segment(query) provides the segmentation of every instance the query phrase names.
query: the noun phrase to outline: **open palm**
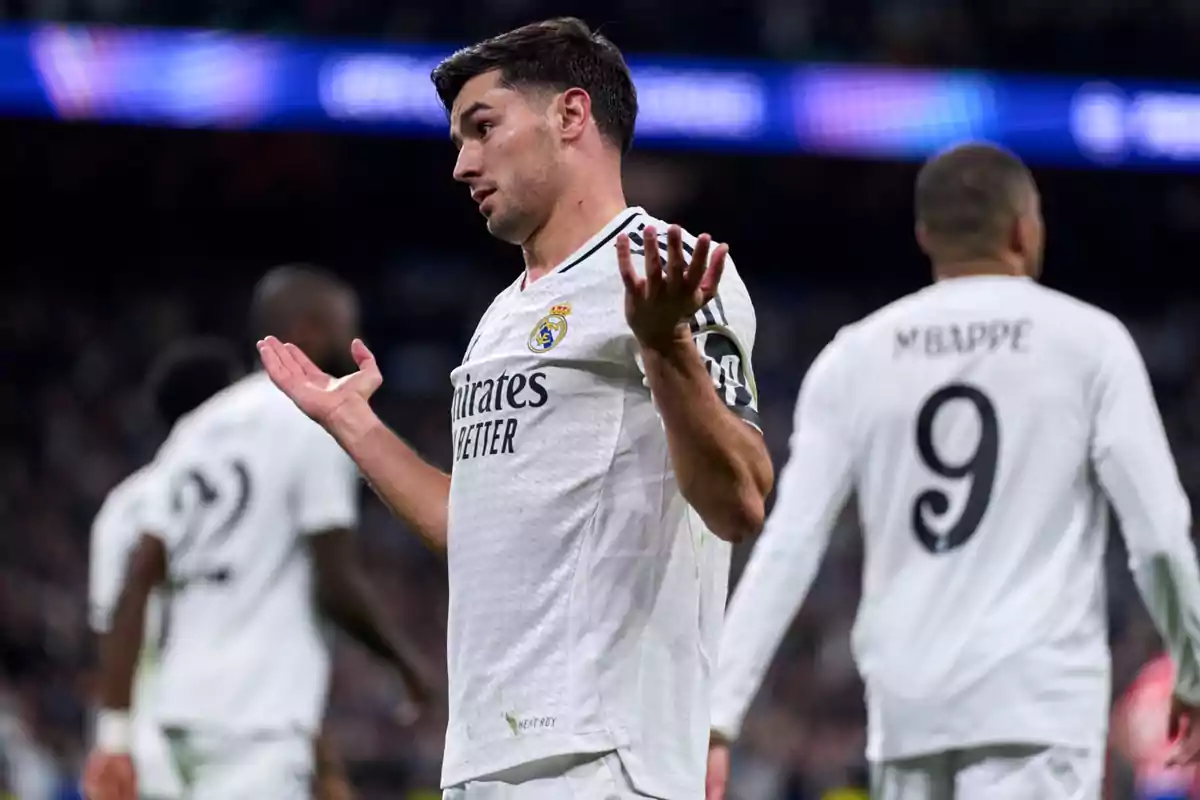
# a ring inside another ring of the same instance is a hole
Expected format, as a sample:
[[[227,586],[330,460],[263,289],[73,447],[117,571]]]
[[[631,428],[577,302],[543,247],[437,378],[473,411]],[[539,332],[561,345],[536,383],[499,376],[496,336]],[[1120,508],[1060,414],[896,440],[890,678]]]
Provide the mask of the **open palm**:
[[[679,327],[715,297],[729,251],[726,244],[717,245],[709,258],[713,239],[705,233],[698,238],[690,259],[684,247],[682,229],[676,224],[668,228],[665,266],[659,249],[658,236],[655,226],[647,226],[644,231],[644,277],[640,275],[632,260],[632,249],[628,235],[622,233],[617,240],[618,266],[626,289],[625,312],[630,327],[641,344],[653,348],[673,339]]]
[[[316,366],[300,348],[290,343],[283,343],[274,337],[269,336],[257,343],[263,365],[272,382],[281,390],[309,417],[324,426],[346,401],[368,400],[382,383],[382,376],[374,356],[361,340],[355,339],[351,345],[351,353],[360,370],[343,377],[334,378]]]

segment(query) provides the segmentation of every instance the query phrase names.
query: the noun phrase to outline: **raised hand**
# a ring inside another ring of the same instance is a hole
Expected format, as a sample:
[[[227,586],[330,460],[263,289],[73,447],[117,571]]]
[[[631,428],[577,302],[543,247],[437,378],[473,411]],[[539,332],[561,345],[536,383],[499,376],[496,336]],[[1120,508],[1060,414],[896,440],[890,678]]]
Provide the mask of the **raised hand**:
[[[84,768],[82,779],[82,790],[86,800],[137,800],[138,796],[136,773],[130,756],[114,754],[94,749],[89,755]]]
[[[668,228],[667,259],[664,267],[659,249],[656,229],[651,225],[644,230],[645,276],[639,276],[633,264],[629,237],[622,233],[617,240],[618,263],[626,289],[625,310],[628,323],[642,346],[659,349],[669,346],[680,332],[679,328],[715,296],[724,268],[728,247],[721,243],[710,253],[712,239],[707,233],[699,237],[689,262],[683,247],[682,231],[676,224]]]
[[[262,362],[272,382],[290,398],[308,416],[324,426],[347,401],[367,401],[382,383],[382,376],[374,356],[359,338],[351,343],[351,353],[359,369],[347,376],[335,378],[322,371],[296,345],[283,343],[271,336],[257,342]]]

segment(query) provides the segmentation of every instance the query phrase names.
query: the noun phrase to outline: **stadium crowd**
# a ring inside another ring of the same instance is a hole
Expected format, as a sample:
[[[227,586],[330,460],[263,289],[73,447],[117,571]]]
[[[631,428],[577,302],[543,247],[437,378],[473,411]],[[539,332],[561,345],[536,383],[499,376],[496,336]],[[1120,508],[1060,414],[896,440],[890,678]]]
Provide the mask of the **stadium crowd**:
[[[364,296],[367,335],[386,369],[381,412],[400,434],[443,466],[449,463],[449,375],[481,310],[519,267],[515,254],[489,241],[449,174],[452,159],[444,144],[272,134],[178,133],[19,123],[0,132],[8,191],[21,200],[5,242],[6,288],[0,295],[0,352],[6,377],[0,387],[0,799],[72,798],[83,748],[94,661],[86,620],[87,533],[105,491],[151,456],[165,432],[152,422],[140,386],[148,361],[170,341],[197,332],[222,334],[248,345],[244,316],[249,286],[266,268],[287,260],[317,260],[354,282]],[[729,242],[758,306],[759,331],[755,359],[765,432],[778,464],[785,458],[795,391],[814,354],[845,324],[924,281],[926,273],[909,236],[912,166],[650,153],[630,162],[632,201]],[[1155,3],[1176,16],[1145,23],[1144,4],[1104,0],[1081,3],[1004,3],[1003,26],[989,27],[988,3],[971,17],[957,4],[905,0],[840,2],[759,0],[748,14],[741,3],[692,4],[687,9],[663,1],[605,9],[594,20],[623,19],[614,35],[627,49],[961,63],[1173,72],[1187,48],[1161,45],[1196,29],[1195,3]],[[1200,231],[1200,192],[1179,177],[1050,173],[1044,180],[1050,238],[1046,282],[1111,308],[1129,322],[1151,369],[1185,484],[1194,500],[1200,496],[1200,345],[1193,322],[1198,294],[1178,267]],[[862,690],[851,659],[849,635],[858,596],[861,549],[848,513],[813,592],[793,627],[736,752],[735,789],[743,800],[814,800],[864,781]],[[168,3],[145,8],[120,0],[31,0],[5,4],[9,17],[128,21],[457,40],[546,13],[548,3],[460,0],[461,15],[405,3]],[[437,707],[412,729],[399,728],[388,715],[398,689],[362,652],[339,649],[332,703],[334,730],[363,798],[436,788],[445,719]],[[444,655],[445,569],[364,490],[364,559],[397,619],[436,658]],[[1123,686],[1157,646],[1115,547],[1110,557],[1116,686]],[[1059,48],[1011,47],[1019,31],[1048,37],[1065,26],[1076,32]],[[1129,48],[1105,49],[1112,25],[1123,25]],[[661,41],[648,20],[672,19],[670,38]],[[735,562],[735,578],[749,548],[743,545]],[[860,12],[876,25],[849,24]]]
[[[1095,71],[1113,74],[1137,72],[1153,75],[1186,74],[1193,69],[1188,47],[1200,25],[1200,9],[1188,0],[816,0],[731,0],[694,4],[665,0],[623,0],[617,3],[580,0],[565,4],[551,0],[458,0],[437,4],[375,0],[175,0],[170,3],[145,3],[134,0],[5,0],[0,6],[3,18],[262,30],[275,33],[349,36],[391,40],[460,42],[487,36],[531,20],[569,13],[596,22],[629,53],[675,52],[689,54],[753,56],[803,60],[877,61],[886,63],[983,66],[1026,70]]]

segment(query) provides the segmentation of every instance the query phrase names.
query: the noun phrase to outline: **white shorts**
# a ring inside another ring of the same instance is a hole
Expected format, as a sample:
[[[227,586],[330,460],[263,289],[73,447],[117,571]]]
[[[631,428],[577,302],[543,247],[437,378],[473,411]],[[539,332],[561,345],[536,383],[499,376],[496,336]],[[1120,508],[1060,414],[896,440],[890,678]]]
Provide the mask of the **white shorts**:
[[[183,785],[175,766],[166,736],[155,724],[138,719],[135,723],[135,735],[132,756],[137,776],[139,797],[143,800],[183,800]]]
[[[491,776],[446,789],[443,794],[443,800],[640,800],[651,796],[635,791],[616,751],[601,755],[593,754],[564,756],[545,759],[501,772]]]
[[[314,744],[310,736],[300,733],[265,734],[252,737],[223,735],[208,732],[170,731],[168,735],[173,758],[190,800],[312,800],[315,763]]]
[[[1104,771],[1104,753],[1095,750],[1039,745],[1008,745],[972,748],[907,759],[874,763],[871,770],[871,800],[1097,800],[1101,797]]]

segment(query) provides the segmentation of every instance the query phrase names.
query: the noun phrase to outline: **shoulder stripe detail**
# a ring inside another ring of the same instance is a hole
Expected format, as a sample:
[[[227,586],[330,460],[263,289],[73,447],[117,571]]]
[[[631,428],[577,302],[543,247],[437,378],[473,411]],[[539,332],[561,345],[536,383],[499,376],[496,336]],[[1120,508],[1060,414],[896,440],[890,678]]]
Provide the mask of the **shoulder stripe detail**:
[[[686,254],[691,255],[694,253],[694,246],[688,243],[687,238],[691,235],[684,232],[683,235],[682,246]],[[648,226],[643,222],[638,225],[637,230],[639,234]],[[664,235],[659,239],[660,245],[660,249],[665,241],[665,235],[666,231],[665,229],[659,233]],[[642,244],[639,236],[638,245]]]
[[[728,326],[729,322],[719,293],[719,290],[714,296],[712,303],[715,307],[716,316],[719,325]]]
[[[599,242],[582,255],[566,266],[559,270],[559,274],[564,273],[574,268],[588,259],[611,241],[634,221],[640,215],[635,212],[630,215]]]
[[[719,291],[714,298],[697,312],[690,321],[690,326],[694,334],[705,328],[725,328],[729,325],[720,296]]]
[[[638,232],[632,232],[628,235],[631,241],[636,247],[630,251],[634,255],[645,256],[645,242],[643,237]],[[657,243],[661,255],[665,257],[668,253],[668,247],[665,239],[660,238]]]
[[[694,334],[705,328],[717,326],[728,327],[728,319],[719,293],[707,304],[689,321],[689,326]],[[637,225],[636,231],[628,233],[630,240],[638,248],[631,251],[634,255],[644,255],[645,240],[642,234],[648,225],[644,221]],[[685,232],[682,246],[685,253],[690,256],[694,254],[694,245],[688,243],[686,237],[691,236]],[[658,241],[658,248],[665,257],[667,254],[668,246],[665,236],[659,236]]]

